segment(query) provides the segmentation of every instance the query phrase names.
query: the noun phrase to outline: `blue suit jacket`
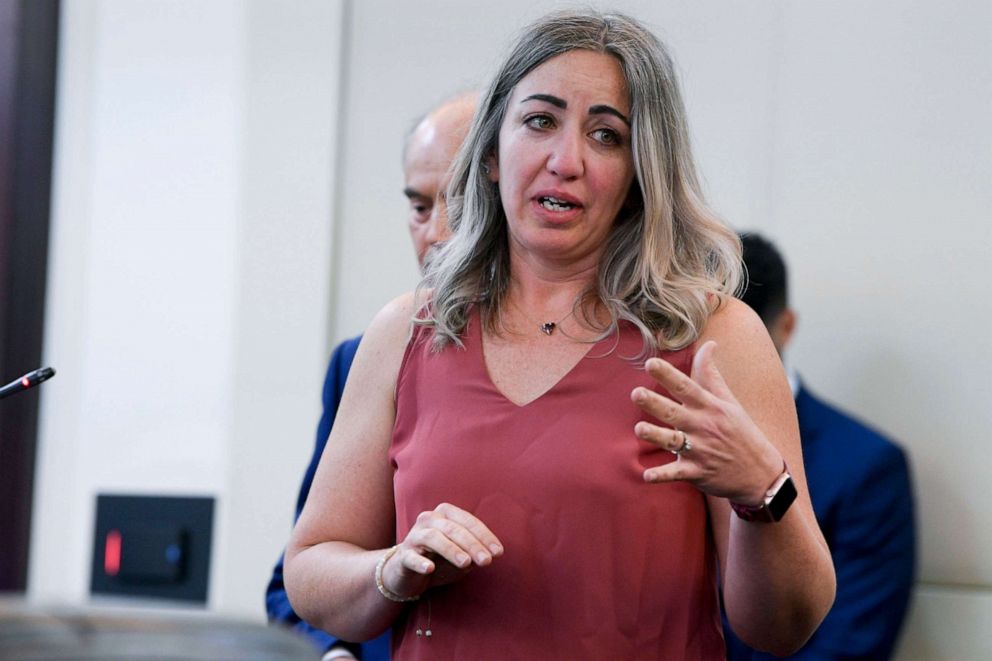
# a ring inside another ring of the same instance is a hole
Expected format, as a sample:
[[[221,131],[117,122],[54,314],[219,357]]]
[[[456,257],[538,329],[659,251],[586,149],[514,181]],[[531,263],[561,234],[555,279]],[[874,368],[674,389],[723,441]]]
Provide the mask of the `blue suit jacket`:
[[[806,475],[815,515],[830,548],[837,577],[836,601],[818,631],[793,658],[814,660],[841,659],[886,659],[891,657],[909,602],[915,567],[914,507],[909,469],[905,455],[899,447],[861,423],[810,394],[804,387],[800,387],[796,400]],[[725,623],[729,659],[735,661],[775,658],[749,649],[735,637]]]
[[[336,643],[343,643],[362,661],[388,661],[390,646],[388,633],[365,644],[344,643],[333,636],[308,624],[297,615],[289,602],[283,580],[283,556],[279,557],[266,592],[266,607],[269,621],[286,625],[308,636],[322,654]],[[347,377],[361,338],[357,337],[343,342],[334,350],[328,369],[323,388],[323,411],[318,427],[314,451],[300,488],[296,508],[297,519],[305,504],[317,467],[331,430],[340,402]]]

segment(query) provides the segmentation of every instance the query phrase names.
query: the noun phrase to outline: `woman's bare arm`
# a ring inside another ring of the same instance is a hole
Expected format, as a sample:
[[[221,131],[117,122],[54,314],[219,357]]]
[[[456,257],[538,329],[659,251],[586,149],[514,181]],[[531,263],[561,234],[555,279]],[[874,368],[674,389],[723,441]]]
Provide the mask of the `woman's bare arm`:
[[[395,415],[395,388],[415,306],[412,294],[393,300],[377,315],[363,337],[346,383],[339,412],[314,478],[312,489],[286,549],[285,584],[292,606],[303,619],[348,640],[363,640],[384,631],[400,611],[400,606],[383,598],[374,587],[373,572],[384,547],[392,546],[395,534],[392,477],[388,454]]]
[[[385,558],[381,576],[384,592],[395,598],[415,598],[432,586],[458,580],[473,567],[486,567],[504,552],[501,542],[471,513],[442,502],[432,510],[421,512],[396,551],[387,557],[385,549],[395,542],[395,512],[392,471],[388,457],[396,411],[395,395],[397,380],[416,303],[410,294],[392,302],[376,317],[363,339],[350,372],[337,419],[320,462],[307,503],[294,530],[286,553],[285,580],[288,595],[296,612],[307,621],[345,640],[362,641],[383,632],[399,614],[403,604],[386,597],[375,585],[376,563]]]
[[[693,447],[677,461],[645,472],[648,481],[686,480],[706,492],[721,566],[724,602],[730,624],[739,637],[750,646],[782,655],[795,651],[807,640],[828,612],[835,592],[835,578],[829,551],[817,524],[807,492],[795,408],[784,370],[760,319],[745,305],[731,298],[713,314],[700,340],[690,379],[663,361],[649,361],[648,370],[677,400],[670,400],[653,393],[635,390],[633,398],[648,413],[689,434]],[[778,523],[747,522],[731,513],[728,500],[756,505],[781,471],[785,460],[800,495]],[[681,443],[681,435],[648,423],[638,423],[638,435],[673,450]]]

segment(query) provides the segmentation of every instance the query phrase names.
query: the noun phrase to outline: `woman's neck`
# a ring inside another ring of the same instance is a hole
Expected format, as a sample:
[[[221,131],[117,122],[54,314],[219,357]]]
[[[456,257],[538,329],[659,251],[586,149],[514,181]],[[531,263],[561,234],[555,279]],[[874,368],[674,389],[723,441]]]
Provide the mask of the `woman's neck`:
[[[533,254],[516,251],[511,248],[510,255],[510,281],[506,296],[516,303],[531,308],[542,308],[552,311],[570,306],[583,294],[593,289],[597,273],[598,260],[593,256],[583,260],[564,263],[543,259]]]
[[[574,339],[597,335],[609,323],[604,309],[594,294],[597,271],[595,262],[563,266],[526,258],[515,258],[511,254],[511,276],[505,298],[502,302],[500,313],[504,329],[528,335],[539,332],[550,335],[560,331]]]

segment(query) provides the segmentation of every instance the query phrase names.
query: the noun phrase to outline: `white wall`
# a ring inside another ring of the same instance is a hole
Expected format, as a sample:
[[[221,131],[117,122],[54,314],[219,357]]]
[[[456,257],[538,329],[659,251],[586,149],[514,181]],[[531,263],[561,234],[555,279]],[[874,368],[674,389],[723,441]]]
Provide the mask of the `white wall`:
[[[84,599],[95,492],[121,490],[210,493],[221,496],[212,606],[259,618],[264,579],[289,527],[293,496],[310,447],[327,344],[360,331],[385,301],[415,284],[416,266],[405,232],[400,153],[403,135],[417,115],[451,92],[482,84],[516,28],[558,3],[530,0],[497,2],[366,0],[357,2],[142,2],[64,2],[47,360],[61,371],[44,391],[31,586],[35,595]],[[992,529],[987,485],[992,479],[990,386],[992,305],[981,287],[989,263],[992,162],[992,5],[985,0],[908,4],[894,1],[821,3],[644,1],[616,3],[647,22],[671,45],[680,66],[699,160],[713,204],[734,226],[768,232],[788,256],[801,326],[790,358],[813,387],[901,440],[914,462],[920,521],[920,582],[900,658],[975,658],[992,654],[986,623],[992,608]],[[206,364],[214,381],[188,382]]]
[[[291,525],[294,489],[310,451],[327,343],[333,163],[341,6],[331,2],[222,1],[63,2],[51,264],[45,357],[60,372],[43,398],[29,589],[37,599],[76,603],[86,599],[96,493],[212,495],[218,497],[209,605],[216,610],[261,619],[266,572],[277,557]]]
[[[988,222],[992,196],[992,50],[992,4],[979,0],[940,5],[925,3],[783,3],[783,52],[774,143],[774,203],[770,224],[791,260],[801,323],[793,358],[818,389],[901,440],[909,448],[916,478],[920,549],[919,586],[901,650],[901,658],[989,658],[992,654],[988,615],[992,610],[992,495],[980,486],[992,482],[992,451],[987,444],[992,423],[992,345],[984,332],[992,321],[992,304],[983,284],[992,261],[992,231]]]

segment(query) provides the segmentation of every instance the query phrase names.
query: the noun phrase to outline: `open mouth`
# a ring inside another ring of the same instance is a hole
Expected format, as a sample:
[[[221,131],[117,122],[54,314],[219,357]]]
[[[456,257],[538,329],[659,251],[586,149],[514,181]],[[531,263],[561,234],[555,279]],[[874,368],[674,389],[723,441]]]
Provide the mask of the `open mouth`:
[[[560,212],[563,211],[567,211],[576,208],[578,205],[569,202],[561,199],[549,196],[543,196],[538,199],[540,205],[547,210]]]

